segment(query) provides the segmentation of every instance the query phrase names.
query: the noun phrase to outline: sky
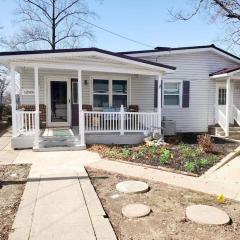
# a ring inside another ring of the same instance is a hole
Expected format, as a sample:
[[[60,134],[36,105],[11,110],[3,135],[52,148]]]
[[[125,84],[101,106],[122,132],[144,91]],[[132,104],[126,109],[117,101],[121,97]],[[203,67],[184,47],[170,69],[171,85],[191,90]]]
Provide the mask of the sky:
[[[227,46],[221,45],[218,40],[221,39],[222,31],[221,25],[213,24],[203,15],[196,17],[190,21],[186,22],[179,21],[175,22],[170,21],[170,16],[168,10],[172,8],[178,9],[183,6],[186,10],[188,5],[182,4],[188,0],[87,0],[88,4],[91,10],[98,14],[97,18],[90,20],[93,23],[109,30],[155,47],[157,46],[174,47],[204,45],[213,43],[227,50]],[[93,28],[95,36],[95,41],[85,43],[84,47],[94,46],[100,48],[112,51],[124,51],[150,49],[150,47],[143,46],[115,36],[101,30]],[[5,28],[1,31],[8,36],[13,35],[17,29],[17,25],[14,21],[14,10],[16,6],[15,0],[0,0],[0,7],[1,11],[0,20],[0,25]]]

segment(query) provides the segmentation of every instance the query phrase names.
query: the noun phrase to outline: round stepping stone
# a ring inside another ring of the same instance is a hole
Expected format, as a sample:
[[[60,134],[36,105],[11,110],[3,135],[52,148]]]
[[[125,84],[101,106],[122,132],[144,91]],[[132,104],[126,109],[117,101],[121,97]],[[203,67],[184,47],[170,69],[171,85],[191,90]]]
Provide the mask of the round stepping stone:
[[[144,217],[150,214],[151,210],[149,206],[142,204],[131,204],[124,206],[122,209],[122,213],[125,217],[130,218],[139,218]]]
[[[138,181],[125,181],[121,182],[116,185],[116,189],[121,192],[126,193],[140,193],[147,192],[149,189],[149,185],[144,182]]]
[[[219,225],[227,224],[230,220],[229,216],[223,211],[217,208],[211,206],[203,205],[193,205],[186,208],[186,215],[188,219],[195,222],[200,224]]]

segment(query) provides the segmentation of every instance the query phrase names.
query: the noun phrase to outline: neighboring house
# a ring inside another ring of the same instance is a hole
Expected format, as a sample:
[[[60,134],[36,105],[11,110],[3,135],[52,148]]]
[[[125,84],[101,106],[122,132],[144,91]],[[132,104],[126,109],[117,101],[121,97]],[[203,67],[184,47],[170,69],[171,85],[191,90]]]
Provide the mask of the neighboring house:
[[[13,52],[0,52],[0,63],[11,68],[13,109],[13,139],[12,144],[14,148],[34,147],[36,150],[48,147],[60,147],[84,148],[86,143],[137,143],[141,141],[143,134],[161,127],[161,119],[164,118],[175,121],[177,132],[207,132],[210,126],[217,124],[221,126],[219,134],[229,135],[233,129],[228,127],[235,122],[240,124],[240,85],[239,81],[240,63],[239,58],[213,45],[179,48],[159,48],[152,50],[115,53],[95,48]],[[20,94],[21,104],[20,109],[16,110],[14,88],[14,82],[15,71],[20,74],[21,82],[21,89]]]

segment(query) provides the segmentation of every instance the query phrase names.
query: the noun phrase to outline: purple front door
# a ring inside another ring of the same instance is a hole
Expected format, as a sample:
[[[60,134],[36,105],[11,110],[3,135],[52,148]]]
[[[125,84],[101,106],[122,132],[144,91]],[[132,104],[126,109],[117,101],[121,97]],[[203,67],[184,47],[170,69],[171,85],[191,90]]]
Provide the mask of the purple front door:
[[[71,79],[71,91],[72,95],[71,93],[72,99],[71,103],[72,111],[72,126],[79,126],[79,117],[78,100],[78,80],[76,79]]]

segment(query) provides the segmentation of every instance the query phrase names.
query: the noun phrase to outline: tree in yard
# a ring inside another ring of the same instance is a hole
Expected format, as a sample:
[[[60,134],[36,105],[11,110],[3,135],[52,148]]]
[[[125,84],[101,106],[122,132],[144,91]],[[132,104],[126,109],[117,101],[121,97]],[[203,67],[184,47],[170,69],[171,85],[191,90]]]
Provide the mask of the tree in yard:
[[[93,39],[93,34],[88,25],[86,25],[84,20],[95,16],[95,13],[90,11],[85,0],[18,0],[18,7],[15,13],[20,17],[17,22],[21,24],[21,30],[10,40],[5,40],[4,44],[13,49],[33,49],[49,48],[54,50],[61,47],[68,47],[73,48],[81,45],[83,38]]]
[[[9,85],[9,82],[7,78],[7,71],[4,69],[0,69],[0,105],[3,105],[3,98],[6,91]]]
[[[204,12],[209,16],[212,21],[221,21],[227,28],[227,33],[224,40],[225,40],[234,44],[240,45],[240,0],[191,0],[191,3],[193,3],[192,7],[190,11],[178,10],[179,11],[171,10],[170,13],[172,17],[173,15],[174,20],[180,20],[187,21],[191,19],[195,16]]]

